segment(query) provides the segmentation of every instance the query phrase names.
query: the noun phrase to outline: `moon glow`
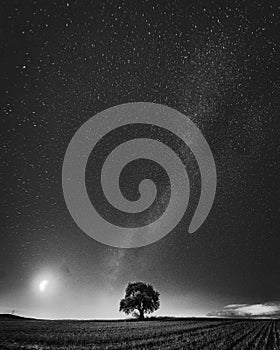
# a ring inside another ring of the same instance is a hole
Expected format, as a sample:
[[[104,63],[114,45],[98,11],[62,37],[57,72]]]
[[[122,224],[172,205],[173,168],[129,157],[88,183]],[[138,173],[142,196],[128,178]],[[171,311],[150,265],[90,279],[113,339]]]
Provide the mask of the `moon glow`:
[[[44,292],[46,289],[49,283],[49,282],[48,280],[44,280],[39,283],[39,288],[40,292]]]

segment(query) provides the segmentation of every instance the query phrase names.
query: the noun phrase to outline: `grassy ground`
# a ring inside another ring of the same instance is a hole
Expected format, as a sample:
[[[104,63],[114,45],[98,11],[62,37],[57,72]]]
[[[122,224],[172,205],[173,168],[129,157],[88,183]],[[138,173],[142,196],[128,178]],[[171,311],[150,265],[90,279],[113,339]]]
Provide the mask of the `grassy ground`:
[[[229,349],[252,350],[257,349],[280,350],[280,321],[274,320],[247,320],[185,319],[181,320],[177,319],[152,320],[127,322],[123,321],[74,321],[70,320],[54,321],[9,318],[1,319],[0,324],[0,349],[35,349],[39,350],[48,349],[139,349],[191,349],[208,350]]]

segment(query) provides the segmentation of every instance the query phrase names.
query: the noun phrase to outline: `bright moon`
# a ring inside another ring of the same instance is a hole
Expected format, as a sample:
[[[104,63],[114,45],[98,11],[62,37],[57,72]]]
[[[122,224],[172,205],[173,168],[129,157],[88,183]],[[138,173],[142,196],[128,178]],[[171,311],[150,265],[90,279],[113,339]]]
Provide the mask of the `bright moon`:
[[[42,292],[44,292],[49,282],[48,280],[44,280],[40,282],[39,285],[39,290]]]

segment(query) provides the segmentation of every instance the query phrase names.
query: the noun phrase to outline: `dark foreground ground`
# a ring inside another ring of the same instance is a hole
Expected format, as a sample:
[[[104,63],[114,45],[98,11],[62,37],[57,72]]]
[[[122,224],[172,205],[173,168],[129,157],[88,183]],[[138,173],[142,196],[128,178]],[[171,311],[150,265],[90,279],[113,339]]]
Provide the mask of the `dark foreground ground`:
[[[74,321],[70,320],[54,321],[27,319],[12,317],[0,317],[0,349],[34,349],[38,350],[49,349],[155,349],[208,349],[235,349],[246,350],[261,349],[280,350],[280,320],[246,320],[204,319],[169,319],[126,322],[122,321]]]

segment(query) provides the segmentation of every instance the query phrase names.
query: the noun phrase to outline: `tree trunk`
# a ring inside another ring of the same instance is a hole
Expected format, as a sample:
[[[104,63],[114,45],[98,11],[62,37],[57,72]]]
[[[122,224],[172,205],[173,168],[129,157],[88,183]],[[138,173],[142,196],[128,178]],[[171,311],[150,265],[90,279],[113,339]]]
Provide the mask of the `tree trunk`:
[[[144,310],[143,309],[139,309],[139,320],[143,320],[144,318]]]

